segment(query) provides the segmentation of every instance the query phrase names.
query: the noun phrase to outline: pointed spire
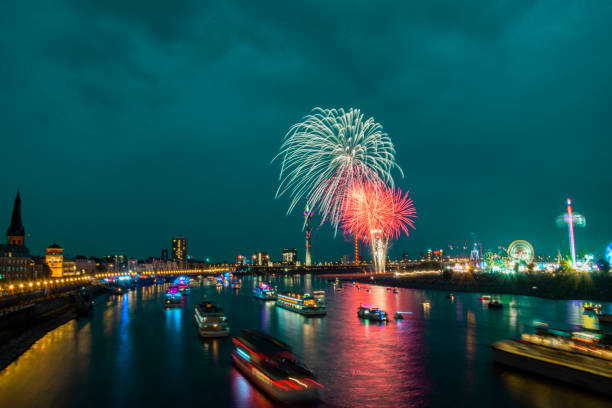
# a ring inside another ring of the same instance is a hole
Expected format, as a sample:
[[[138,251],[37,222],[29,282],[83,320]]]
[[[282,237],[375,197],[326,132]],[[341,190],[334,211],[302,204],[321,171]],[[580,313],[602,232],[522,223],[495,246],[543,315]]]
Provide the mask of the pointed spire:
[[[7,231],[7,237],[25,237],[25,230],[22,223],[21,212],[21,202],[19,190],[18,189],[14,204],[13,212],[12,214],[11,223]]]

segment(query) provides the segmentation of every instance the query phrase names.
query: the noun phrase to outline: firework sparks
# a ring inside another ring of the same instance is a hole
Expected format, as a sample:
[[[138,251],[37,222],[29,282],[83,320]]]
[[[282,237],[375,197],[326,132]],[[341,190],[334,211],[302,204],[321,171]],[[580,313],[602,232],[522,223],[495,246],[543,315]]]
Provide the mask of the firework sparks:
[[[321,224],[328,220],[336,232],[339,225],[349,188],[355,180],[365,180],[375,183],[381,182],[390,186],[394,185],[391,170],[396,167],[402,175],[401,169],[395,162],[395,151],[390,138],[382,130],[382,126],[370,118],[364,121],[364,116],[358,109],[342,110],[316,108],[300,122],[292,126],[285,137],[278,154],[274,159],[281,158],[282,162],[276,199],[286,194],[291,198],[288,213],[292,211],[304,198],[308,197],[313,210],[322,216]]]
[[[344,231],[356,233],[360,239],[369,242],[371,238],[371,230],[379,230],[388,239],[395,240],[403,233],[409,236],[409,228],[414,229],[414,218],[416,218],[416,211],[408,191],[403,195],[401,190],[390,188],[381,183],[363,182],[364,183],[354,182],[348,195],[342,217],[341,226]]]
[[[366,181],[362,182],[353,182],[347,197],[341,220],[341,228],[346,232],[354,232],[359,238],[370,244],[376,272],[384,272],[389,240],[398,239],[402,232],[409,236],[409,228],[414,228],[414,219],[417,213],[412,200],[408,196],[408,192],[402,194],[401,190],[388,187],[380,182],[376,183]]]

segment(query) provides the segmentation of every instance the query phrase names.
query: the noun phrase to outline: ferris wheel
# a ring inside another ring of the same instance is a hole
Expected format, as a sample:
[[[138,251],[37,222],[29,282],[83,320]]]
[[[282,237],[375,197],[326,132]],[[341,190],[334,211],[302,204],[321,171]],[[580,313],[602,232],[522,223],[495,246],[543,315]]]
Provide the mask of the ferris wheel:
[[[532,245],[528,241],[522,240],[516,240],[510,244],[507,251],[510,258],[516,262],[523,262],[527,264],[531,263],[534,258],[534,250]]]

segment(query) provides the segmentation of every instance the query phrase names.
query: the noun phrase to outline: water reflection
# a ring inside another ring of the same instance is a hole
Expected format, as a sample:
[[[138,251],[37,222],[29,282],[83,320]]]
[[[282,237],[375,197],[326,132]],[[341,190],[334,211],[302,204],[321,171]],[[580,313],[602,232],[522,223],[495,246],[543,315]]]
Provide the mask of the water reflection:
[[[572,407],[585,406],[583,401],[588,400],[588,408],[599,408],[610,407],[610,402],[604,398],[573,387],[570,385],[561,386],[558,382],[549,381],[540,377],[507,369],[496,365],[496,371],[511,394],[521,405],[531,406],[537,408],[562,407]],[[554,388],[554,392],[550,391]]]
[[[252,386],[249,382],[239,371],[234,368],[230,369],[231,394],[232,393],[233,406],[240,407],[273,408],[275,405],[257,389]]]
[[[91,325],[86,321],[73,320],[61,326],[43,337],[38,341],[25,353],[0,373],[0,406],[7,407],[29,406],[36,407],[53,406],[54,401],[59,407],[69,401],[61,395],[71,391],[74,378],[90,375],[91,346],[92,338]],[[42,398],[40,392],[48,389],[54,389],[59,391],[55,401]],[[56,367],[62,367],[62,372],[58,374]]]
[[[479,301],[477,294],[458,293],[453,303],[443,292],[400,289],[398,295],[381,287],[363,285],[362,291],[347,284],[338,292],[320,278],[277,275],[262,278],[283,290],[303,290],[308,284],[312,290],[326,289],[328,315],[324,317],[305,317],[254,298],[249,288],[259,279],[244,277],[243,290],[215,289],[215,285],[194,285],[182,308],[163,309],[166,285],[157,285],[97,300],[96,311],[91,318],[71,322],[49,333],[19,359],[0,373],[0,406],[125,406],[195,405],[203,403],[202,393],[206,394],[205,404],[213,406],[246,406],[267,407],[274,406],[231,366],[231,339],[201,341],[193,325],[193,304],[206,297],[222,305],[230,319],[232,336],[246,328],[261,329],[291,345],[302,361],[312,369],[324,385],[324,404],[334,406],[450,406],[460,401],[474,406],[505,400],[508,404],[540,407],[571,404],[592,407],[603,406],[599,397],[511,370],[499,370],[491,363],[489,345],[499,339],[514,337],[522,330],[530,330],[533,320],[546,321],[553,327],[566,328],[568,324],[598,327],[594,314],[583,313],[582,302],[558,301],[512,296],[502,297],[503,303],[511,306],[493,312]],[[391,317],[396,311],[411,312],[402,320],[380,325],[360,320],[356,314],[359,304],[368,304],[385,309]],[[91,389],[104,389],[106,397],[91,399]],[[161,384],[159,392],[152,392],[152,380]],[[178,393],[174,390],[198,390],[193,393]]]
[[[182,318],[183,308],[166,308],[165,310],[166,324],[166,328],[168,331],[179,332],[181,331],[182,323]]]
[[[218,364],[219,354],[219,350],[220,342],[224,340],[221,339],[202,339],[202,346],[206,356],[212,357],[211,361]]]

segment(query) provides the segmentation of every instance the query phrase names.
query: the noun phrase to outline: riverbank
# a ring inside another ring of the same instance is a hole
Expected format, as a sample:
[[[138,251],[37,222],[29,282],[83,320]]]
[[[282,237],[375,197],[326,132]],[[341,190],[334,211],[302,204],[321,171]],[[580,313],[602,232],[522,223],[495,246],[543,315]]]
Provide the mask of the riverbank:
[[[0,319],[0,371],[10,364],[26,351],[37,341],[49,332],[73,319],[78,317],[79,304],[76,300],[76,295],[72,293],[38,301],[11,313],[3,315]],[[92,299],[107,292],[106,288],[99,286],[91,286],[90,292]]]
[[[546,274],[536,275],[512,275],[490,274],[454,273],[444,275],[440,273],[420,274],[415,273],[396,276],[391,275],[379,276],[363,276],[351,279],[340,279],[380,285],[385,286],[454,292],[473,292],[491,294],[508,294],[532,296],[551,299],[603,301],[612,301],[612,277],[606,276],[595,276],[584,273],[573,273],[561,274],[554,276]]]

